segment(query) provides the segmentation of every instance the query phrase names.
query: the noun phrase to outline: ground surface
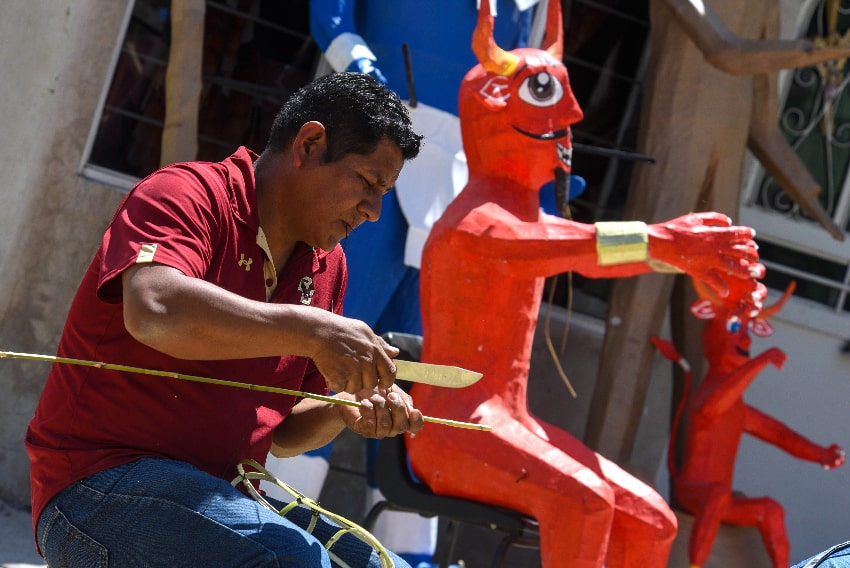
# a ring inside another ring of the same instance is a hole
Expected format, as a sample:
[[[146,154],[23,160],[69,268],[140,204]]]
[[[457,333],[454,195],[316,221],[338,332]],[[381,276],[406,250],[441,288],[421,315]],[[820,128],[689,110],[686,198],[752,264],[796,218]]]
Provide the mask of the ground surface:
[[[29,568],[46,566],[43,560],[36,552],[32,533],[31,516],[29,511],[23,511],[13,508],[0,500],[0,568]]]

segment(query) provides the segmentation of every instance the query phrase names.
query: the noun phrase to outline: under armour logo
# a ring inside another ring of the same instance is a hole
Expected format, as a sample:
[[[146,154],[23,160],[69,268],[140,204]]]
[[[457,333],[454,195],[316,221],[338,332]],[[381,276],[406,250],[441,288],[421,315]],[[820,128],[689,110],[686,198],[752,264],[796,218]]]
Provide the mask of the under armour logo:
[[[238,260],[238,265],[244,267],[246,271],[250,271],[252,262],[253,262],[253,259],[249,258],[246,259],[244,253],[241,253],[240,258],[239,262]]]
[[[298,285],[298,289],[301,293],[301,297],[300,302],[304,305],[310,305],[315,291],[313,287],[313,281],[311,277],[304,276],[300,281]]]

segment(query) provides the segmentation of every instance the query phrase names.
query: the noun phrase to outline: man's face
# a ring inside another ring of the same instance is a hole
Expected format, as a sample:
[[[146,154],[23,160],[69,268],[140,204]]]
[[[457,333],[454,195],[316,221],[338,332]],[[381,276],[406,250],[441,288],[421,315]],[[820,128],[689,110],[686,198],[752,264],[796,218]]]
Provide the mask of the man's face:
[[[384,140],[368,155],[350,154],[333,163],[312,162],[306,178],[313,188],[304,194],[311,197],[300,208],[300,212],[296,212],[302,239],[310,245],[329,251],[359,225],[367,221],[377,221],[381,214],[382,196],[394,186],[404,162],[401,150],[395,143]]]

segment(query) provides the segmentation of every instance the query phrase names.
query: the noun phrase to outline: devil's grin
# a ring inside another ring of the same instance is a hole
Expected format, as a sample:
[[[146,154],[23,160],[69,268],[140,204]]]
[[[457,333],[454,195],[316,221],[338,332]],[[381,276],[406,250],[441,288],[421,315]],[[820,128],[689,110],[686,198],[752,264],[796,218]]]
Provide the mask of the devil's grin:
[[[522,129],[516,126],[512,126],[516,131],[526,136],[540,140],[553,140],[563,138],[567,136],[569,131],[565,129],[554,131],[545,132],[540,134],[536,134]]]
[[[555,140],[564,138],[568,136],[569,130],[565,129],[537,134],[524,130],[516,126],[512,126],[514,130],[525,136],[540,140]],[[571,168],[572,151],[572,147],[567,147],[560,143],[556,143],[558,158],[567,168]]]

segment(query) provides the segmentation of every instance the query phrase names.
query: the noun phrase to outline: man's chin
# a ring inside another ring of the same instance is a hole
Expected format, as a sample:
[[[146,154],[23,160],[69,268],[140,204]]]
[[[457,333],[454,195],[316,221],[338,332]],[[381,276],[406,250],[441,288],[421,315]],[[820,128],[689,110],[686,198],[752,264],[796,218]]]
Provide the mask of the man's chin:
[[[340,243],[342,239],[338,239],[334,240],[329,240],[321,244],[312,245],[313,248],[317,248],[322,250],[326,252],[330,252],[334,250]]]

